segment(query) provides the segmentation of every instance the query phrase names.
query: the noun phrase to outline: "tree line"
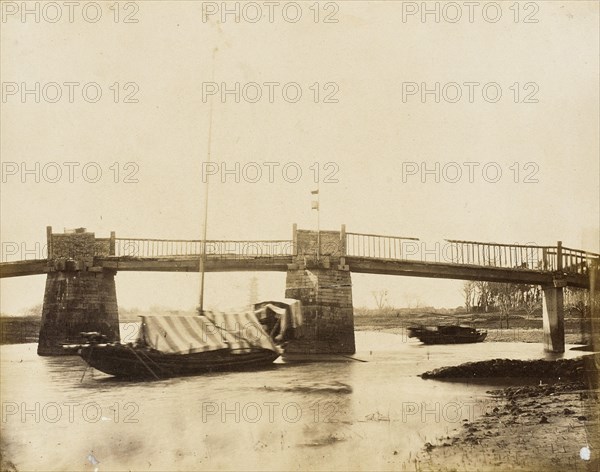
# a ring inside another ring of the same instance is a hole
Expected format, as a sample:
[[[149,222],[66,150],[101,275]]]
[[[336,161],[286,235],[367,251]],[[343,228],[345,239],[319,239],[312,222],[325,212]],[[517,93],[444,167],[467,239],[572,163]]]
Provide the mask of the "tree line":
[[[501,312],[501,324],[503,319],[506,321],[507,328],[509,314],[518,311],[524,312],[529,316],[541,314],[542,308],[542,288],[538,285],[475,281],[465,281],[462,290],[466,312]],[[589,315],[590,309],[589,290],[567,287],[564,290],[564,303],[566,311],[571,315],[583,317]]]

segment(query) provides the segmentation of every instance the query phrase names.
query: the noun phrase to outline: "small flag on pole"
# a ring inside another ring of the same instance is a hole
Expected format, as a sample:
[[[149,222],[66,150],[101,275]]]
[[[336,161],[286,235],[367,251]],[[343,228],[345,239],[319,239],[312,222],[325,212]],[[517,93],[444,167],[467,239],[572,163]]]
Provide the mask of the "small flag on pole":
[[[319,210],[319,202],[317,201],[312,201],[311,204],[311,209],[315,210]]]
[[[314,195],[319,194],[319,190],[318,189],[316,190],[312,190],[311,193],[312,194]]]

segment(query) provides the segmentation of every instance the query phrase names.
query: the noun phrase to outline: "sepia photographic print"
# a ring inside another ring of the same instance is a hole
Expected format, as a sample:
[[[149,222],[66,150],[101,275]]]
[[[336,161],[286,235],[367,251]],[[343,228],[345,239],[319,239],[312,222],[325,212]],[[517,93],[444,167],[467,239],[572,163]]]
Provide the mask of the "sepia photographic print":
[[[597,0],[398,1],[390,0],[201,1],[197,0],[0,0],[0,323],[1,471],[321,471],[590,472],[600,470],[599,362],[600,358],[600,5]]]

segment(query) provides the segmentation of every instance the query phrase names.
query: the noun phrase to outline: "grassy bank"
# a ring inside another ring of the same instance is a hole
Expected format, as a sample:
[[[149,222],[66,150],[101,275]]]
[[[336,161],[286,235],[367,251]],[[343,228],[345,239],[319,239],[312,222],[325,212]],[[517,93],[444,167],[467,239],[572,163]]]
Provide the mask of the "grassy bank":
[[[41,323],[41,316],[32,316],[0,317],[0,344],[7,344],[28,343],[37,342]]]

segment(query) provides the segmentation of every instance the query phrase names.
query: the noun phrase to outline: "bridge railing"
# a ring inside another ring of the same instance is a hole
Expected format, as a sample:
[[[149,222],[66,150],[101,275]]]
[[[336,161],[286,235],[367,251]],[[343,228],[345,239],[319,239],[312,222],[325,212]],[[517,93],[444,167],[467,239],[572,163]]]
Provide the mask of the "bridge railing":
[[[114,255],[118,257],[134,257],[141,258],[201,256],[205,247],[206,255],[229,257],[265,257],[288,256],[292,255],[294,250],[293,241],[287,240],[207,240],[205,246],[202,240],[180,240],[125,238],[115,238],[115,246]]]
[[[524,269],[544,271],[556,271],[559,267],[557,255],[557,247],[547,246],[489,243],[484,243],[471,241],[445,240],[451,245],[449,251],[451,263],[469,265],[488,266],[513,269]]]
[[[416,243],[413,242],[419,240],[416,238],[378,235],[374,234],[346,232],[345,255],[359,257],[398,260],[406,260],[413,253],[412,248]]]
[[[513,269],[523,269],[552,272],[558,271],[574,274],[587,274],[591,264],[598,263],[600,255],[565,247],[560,243],[556,246],[548,246],[490,243],[471,241],[447,240],[443,243],[428,244],[416,238],[388,236],[372,234],[346,232],[345,256],[390,260],[432,262]]]
[[[460,264],[489,266],[514,269],[525,269],[587,275],[590,267],[594,263],[598,263],[599,255],[592,253],[565,247],[560,243],[555,246],[545,246],[485,243],[466,241],[446,240],[453,245],[450,251],[452,263]]]
[[[558,269],[557,248],[548,246],[485,243],[470,241],[447,240],[443,243],[427,243],[416,238],[386,236],[373,234],[353,233],[346,233],[346,255],[360,257],[391,260],[432,262],[467,265],[488,266],[503,268],[553,271]]]
[[[575,249],[568,248],[560,245],[561,261],[561,269],[563,272],[580,274],[588,274],[590,267],[594,264],[598,265],[600,260],[600,255],[598,254]]]

